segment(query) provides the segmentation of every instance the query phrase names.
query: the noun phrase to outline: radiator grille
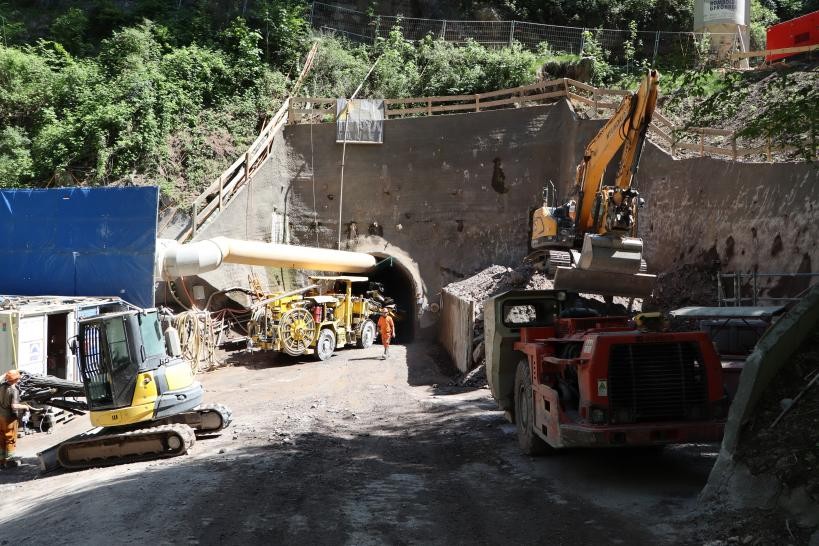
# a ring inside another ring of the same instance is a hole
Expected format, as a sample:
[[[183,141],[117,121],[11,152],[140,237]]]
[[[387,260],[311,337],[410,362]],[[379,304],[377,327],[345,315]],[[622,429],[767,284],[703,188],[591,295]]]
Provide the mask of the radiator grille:
[[[612,422],[634,422],[688,420],[708,418],[707,403],[707,375],[698,345],[693,342],[668,342],[666,343],[626,344],[614,344],[610,351],[608,392]]]

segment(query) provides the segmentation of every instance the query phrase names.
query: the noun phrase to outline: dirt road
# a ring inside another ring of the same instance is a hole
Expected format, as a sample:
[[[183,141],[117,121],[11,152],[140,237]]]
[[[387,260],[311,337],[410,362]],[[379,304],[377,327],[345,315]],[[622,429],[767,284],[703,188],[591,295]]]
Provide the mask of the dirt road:
[[[675,524],[691,507],[714,459],[716,446],[688,446],[659,453],[632,451],[587,451],[534,459],[520,455],[514,440],[514,428],[505,421],[486,391],[449,387],[431,355],[436,349],[422,341],[395,347],[389,361],[377,360],[381,348],[340,351],[326,363],[232,357],[233,366],[203,375],[208,401],[224,402],[234,410],[234,425],[218,437],[198,441],[189,455],[173,459],[39,477],[33,465],[0,473],[0,544],[237,544],[260,543],[350,544],[528,544],[639,544],[678,543],[685,538]],[[54,435],[24,438],[20,444],[26,457],[85,424],[79,420]]]

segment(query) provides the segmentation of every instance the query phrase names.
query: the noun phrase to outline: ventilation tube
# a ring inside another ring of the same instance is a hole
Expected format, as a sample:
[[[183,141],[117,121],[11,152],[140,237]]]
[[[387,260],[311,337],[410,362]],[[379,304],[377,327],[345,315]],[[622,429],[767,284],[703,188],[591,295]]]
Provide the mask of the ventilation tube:
[[[163,278],[175,278],[200,274],[217,269],[224,263],[266,266],[346,273],[364,273],[376,265],[376,258],[369,254],[328,249],[239,240],[221,237],[181,245],[174,240],[158,239],[157,258],[157,269]]]

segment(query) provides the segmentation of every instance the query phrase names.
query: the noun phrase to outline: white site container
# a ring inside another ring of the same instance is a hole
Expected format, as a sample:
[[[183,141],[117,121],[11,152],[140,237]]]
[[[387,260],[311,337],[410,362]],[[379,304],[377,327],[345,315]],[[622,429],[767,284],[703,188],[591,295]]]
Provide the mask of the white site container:
[[[19,369],[30,373],[47,374],[74,381],[81,381],[75,357],[70,350],[69,344],[77,332],[77,323],[79,319],[99,314],[101,309],[120,309],[126,304],[118,298],[43,296],[0,296],[0,374],[10,369]]]

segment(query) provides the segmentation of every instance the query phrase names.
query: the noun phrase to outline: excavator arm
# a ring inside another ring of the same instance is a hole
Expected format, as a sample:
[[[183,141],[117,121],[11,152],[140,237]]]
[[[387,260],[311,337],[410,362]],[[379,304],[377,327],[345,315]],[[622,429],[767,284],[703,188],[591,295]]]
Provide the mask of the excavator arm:
[[[649,125],[656,105],[660,75],[654,70],[650,70],[635,93],[625,96],[614,114],[587,145],[582,162],[578,166],[576,183],[582,197],[578,208],[577,225],[578,231],[581,235],[592,230],[595,222],[594,213],[594,203],[602,187],[603,177],[608,166],[622,148],[622,152],[614,187],[625,190],[630,189],[633,177],[636,172]]]
[[[530,259],[534,261],[546,258],[548,271],[555,271],[555,289],[613,295],[641,297],[651,294],[656,276],[643,274],[642,242],[637,236],[637,213],[641,200],[632,185],[658,96],[659,74],[654,70],[649,70],[636,92],[627,94],[612,116],[588,144],[576,172],[575,185],[577,204],[573,200],[562,206],[550,206],[548,202],[532,211],[530,217]],[[607,187],[603,182],[606,169],[619,153],[620,158],[614,184]]]

